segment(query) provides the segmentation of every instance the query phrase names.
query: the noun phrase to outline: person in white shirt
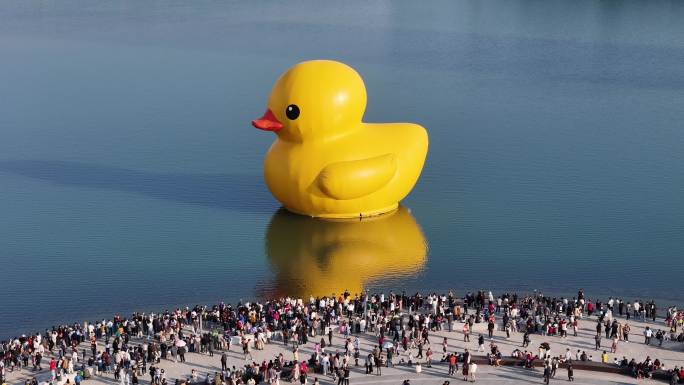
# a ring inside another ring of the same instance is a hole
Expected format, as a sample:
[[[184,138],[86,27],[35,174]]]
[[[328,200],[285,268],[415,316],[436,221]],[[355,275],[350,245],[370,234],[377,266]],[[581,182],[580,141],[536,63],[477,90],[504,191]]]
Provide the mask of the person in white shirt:
[[[647,326],[644,332],[645,340],[645,342],[643,342],[647,345],[650,345],[650,341],[652,337],[653,333],[651,329]]]
[[[635,301],[633,305],[634,317],[635,318],[637,318],[639,314],[640,309],[640,305],[638,301]]]

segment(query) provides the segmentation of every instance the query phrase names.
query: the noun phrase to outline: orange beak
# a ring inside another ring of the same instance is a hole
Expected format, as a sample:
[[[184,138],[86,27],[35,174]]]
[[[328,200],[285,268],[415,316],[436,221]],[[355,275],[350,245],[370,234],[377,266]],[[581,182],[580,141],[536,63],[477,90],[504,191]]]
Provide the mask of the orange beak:
[[[283,127],[282,123],[276,118],[270,109],[267,109],[263,116],[258,119],[252,120],[252,125],[256,128],[267,131],[273,131],[275,132],[279,130]]]

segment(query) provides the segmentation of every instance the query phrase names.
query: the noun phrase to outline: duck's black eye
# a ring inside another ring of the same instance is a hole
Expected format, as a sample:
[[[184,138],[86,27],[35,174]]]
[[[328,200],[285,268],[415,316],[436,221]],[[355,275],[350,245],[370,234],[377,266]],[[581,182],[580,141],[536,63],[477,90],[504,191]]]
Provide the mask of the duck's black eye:
[[[297,119],[300,113],[299,107],[297,105],[291,104],[286,109],[286,115],[288,119],[293,120]]]

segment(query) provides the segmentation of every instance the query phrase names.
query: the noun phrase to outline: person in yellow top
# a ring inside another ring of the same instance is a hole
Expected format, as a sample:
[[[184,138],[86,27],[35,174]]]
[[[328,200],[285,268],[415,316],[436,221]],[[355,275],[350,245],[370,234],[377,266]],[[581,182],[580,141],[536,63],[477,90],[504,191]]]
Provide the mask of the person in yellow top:
[[[601,356],[601,362],[603,363],[607,363],[609,362],[609,358],[607,352],[604,350]]]

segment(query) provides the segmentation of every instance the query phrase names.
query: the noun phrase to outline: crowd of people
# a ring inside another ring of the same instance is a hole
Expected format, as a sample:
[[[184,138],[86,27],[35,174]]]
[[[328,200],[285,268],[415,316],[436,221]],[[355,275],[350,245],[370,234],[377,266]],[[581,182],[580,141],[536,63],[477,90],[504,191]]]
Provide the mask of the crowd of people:
[[[536,353],[529,348],[531,334],[566,339],[570,331],[576,336],[579,324],[589,317],[596,316],[596,351],[603,350],[602,336],[609,340],[611,353],[616,354],[620,343],[630,341],[630,319],[657,321],[658,311],[654,302],[628,302],[612,298],[605,302],[588,300],[581,289],[575,298],[554,298],[537,293],[523,296],[505,293],[495,298],[491,292],[479,291],[458,298],[451,292],[442,295],[396,294],[351,295],[347,292],[337,296],[303,299],[286,298],[261,302],[239,303],[235,306],[225,303],[153,313],[135,313],[128,317],[115,316],[111,319],[88,323],[57,326],[47,330],[2,341],[0,348],[0,382],[5,383],[8,372],[25,369],[39,371],[48,366],[50,374],[48,382],[56,382],[70,376],[77,384],[90,377],[110,373],[123,385],[137,384],[147,375],[151,384],[166,385],[169,381],[161,364],[163,360],[184,362],[187,353],[220,355],[221,370],[201,376],[193,369],[187,377],[174,379],[176,384],[203,383],[207,385],[277,383],[284,380],[305,384],[327,376],[341,385],[348,384],[352,368],[364,366],[366,375],[381,375],[383,367],[402,365],[414,368],[417,374],[437,360],[448,365],[447,376],[456,376],[459,370],[464,380],[475,381],[477,365],[470,351],[454,352],[445,337],[437,349],[429,336],[436,331],[462,332],[464,342],[469,340],[476,324],[485,324],[490,343],[487,352],[483,334],[477,337],[478,352],[483,351],[489,364],[499,366],[505,357],[491,338],[495,330],[502,330],[508,339],[515,333],[522,333],[522,345],[509,355],[530,369],[539,361],[544,368],[543,377],[547,383],[562,363],[568,368],[568,379],[572,380],[573,362],[594,361],[593,356],[585,351],[552,356],[549,343],[542,343]],[[684,312],[670,306],[664,313],[664,322],[657,325],[670,330],[645,328],[644,344],[661,343],[666,340],[684,342]],[[623,367],[636,377],[649,377],[664,364],[649,357],[628,360],[624,358],[612,363]],[[280,353],[267,362],[256,363],[252,356],[253,349],[260,350],[273,343],[282,344],[293,353],[290,360]],[[228,365],[226,353],[234,346],[244,354],[245,364],[238,367]],[[362,358],[359,337],[377,339],[374,349]],[[332,350],[333,334],[343,338],[342,350]],[[682,381],[684,373],[677,367],[670,370],[673,380]],[[311,354],[300,358],[299,348],[303,345],[312,346]],[[603,351],[600,361],[608,364],[607,353]],[[435,351],[442,351],[440,360],[434,358]]]

